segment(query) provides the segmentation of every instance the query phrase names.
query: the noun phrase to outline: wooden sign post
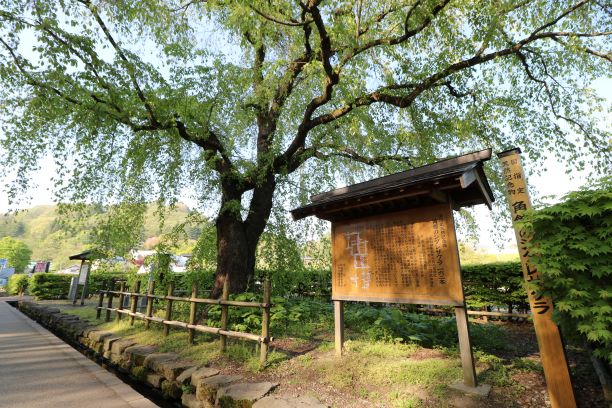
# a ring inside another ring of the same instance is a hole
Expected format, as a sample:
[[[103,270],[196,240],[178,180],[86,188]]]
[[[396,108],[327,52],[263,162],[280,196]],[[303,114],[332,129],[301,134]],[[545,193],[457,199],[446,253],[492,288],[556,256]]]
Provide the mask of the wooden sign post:
[[[562,341],[558,327],[552,320],[553,304],[551,298],[539,295],[528,288],[528,296],[534,324],[550,400],[553,408],[569,408],[576,407],[575,399]],[[522,265],[523,276],[527,283],[539,277],[538,271],[529,263],[529,252],[525,244],[532,238],[515,223],[522,219],[526,210],[532,209],[520,156],[521,150],[517,148],[497,154],[501,161],[506,194],[515,232],[517,244]]]
[[[477,385],[467,317],[452,209],[450,200],[444,204],[332,223],[332,296],[335,314],[335,347],[337,355],[341,355],[344,340],[343,301],[359,301],[443,305],[451,305],[455,307],[465,386],[472,387]]]
[[[486,149],[354,185],[341,188],[311,197],[311,203],[291,211],[296,220],[312,215],[332,221],[332,296],[335,314],[335,339],[336,353],[341,356],[344,339],[344,301],[356,301],[440,305],[454,306],[455,310],[464,382],[453,386],[465,392],[487,395],[490,387],[483,385],[478,388],[471,347],[453,215],[453,211],[466,206],[485,204],[490,208],[493,197],[483,169],[483,162],[489,160],[492,150]]]

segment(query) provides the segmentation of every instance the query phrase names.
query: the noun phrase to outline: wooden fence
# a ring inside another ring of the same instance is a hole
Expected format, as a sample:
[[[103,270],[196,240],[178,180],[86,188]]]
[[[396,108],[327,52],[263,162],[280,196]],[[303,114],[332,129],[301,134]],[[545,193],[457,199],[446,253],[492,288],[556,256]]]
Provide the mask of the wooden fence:
[[[220,349],[225,352],[227,337],[239,338],[257,342],[260,346],[260,363],[265,363],[267,356],[269,343],[274,339],[269,336],[271,284],[269,280],[265,280],[264,284],[263,303],[239,301],[229,301],[229,288],[226,280],[223,290],[221,299],[197,298],[197,285],[193,283],[191,297],[180,297],[174,296],[174,287],[172,283],[168,286],[167,295],[154,295],[155,282],[150,280],[147,293],[140,293],[140,281],[135,282],[132,292],[126,291],[125,282],[121,282],[119,291],[109,290],[100,290],[97,308],[97,319],[101,318],[101,312],[106,311],[105,321],[110,321],[112,312],[116,313],[115,320],[121,320],[123,314],[129,316],[132,326],[136,317],[145,321],[145,328],[149,328],[151,322],[162,324],[164,336],[168,336],[171,326],[189,330],[189,342],[193,345],[195,332],[201,332],[214,334],[220,337]],[[229,306],[247,308],[262,308],[262,324],[261,335],[227,330],[228,320],[228,310]],[[197,304],[219,305],[221,309],[220,328],[196,324]],[[173,302],[185,302],[190,304],[189,323],[172,319]],[[166,303],[165,318],[153,316],[154,312],[153,304],[156,299]],[[145,313],[137,312],[138,299],[147,298]],[[125,296],[130,296],[130,310],[123,308]],[[113,307],[113,301],[116,296],[119,301],[117,307]],[[104,307],[104,299],[105,295],[108,300]]]
[[[532,317],[528,314],[510,313],[498,312],[480,311],[468,310],[467,313],[469,315],[476,316],[480,316],[485,322],[489,319],[494,320],[504,320],[520,322],[529,320]],[[440,309],[434,308],[417,308],[417,311],[423,313],[431,315],[448,315],[455,313],[451,310]]]

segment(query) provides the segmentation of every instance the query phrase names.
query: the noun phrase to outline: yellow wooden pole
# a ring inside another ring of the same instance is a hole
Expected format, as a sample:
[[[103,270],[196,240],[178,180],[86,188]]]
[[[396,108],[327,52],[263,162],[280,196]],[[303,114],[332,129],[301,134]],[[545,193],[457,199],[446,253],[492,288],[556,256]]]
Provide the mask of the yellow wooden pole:
[[[539,295],[528,288],[528,296],[532,315],[550,400],[553,408],[571,408],[576,407],[576,403],[561,336],[557,325],[552,321],[553,303],[551,298]],[[514,228],[525,281],[530,282],[539,277],[538,271],[530,262],[529,252],[526,245],[532,237],[516,223],[524,218],[524,213],[532,208],[529,196],[525,177],[520,158],[521,149],[515,148],[498,154],[502,164],[503,178],[508,202]]]
[[[261,337],[264,339],[260,347],[260,363],[261,365],[265,364],[267,358],[269,343],[269,333],[270,313],[271,291],[271,283],[268,277],[264,282],[263,304],[267,305],[263,307],[262,318],[262,333]]]
[[[196,282],[192,282],[192,290],[191,295],[190,306],[189,325],[195,325],[196,316],[197,308],[197,303],[193,300],[197,298],[197,287]],[[194,344],[195,329],[189,328],[189,344]]]
[[[225,331],[227,330],[228,316],[228,305],[221,305],[221,312],[220,325],[221,330]],[[229,277],[230,276],[226,275],[223,286],[222,300],[229,300]],[[223,353],[226,350],[227,336],[223,335],[220,335],[220,349]]]

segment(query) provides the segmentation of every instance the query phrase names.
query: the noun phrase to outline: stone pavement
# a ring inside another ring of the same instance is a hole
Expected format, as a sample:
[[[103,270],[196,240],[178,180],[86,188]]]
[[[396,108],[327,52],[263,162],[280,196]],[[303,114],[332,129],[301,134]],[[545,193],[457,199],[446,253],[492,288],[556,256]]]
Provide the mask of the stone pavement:
[[[11,298],[0,298],[0,407],[23,408],[47,408],[51,407],[72,408],[92,407],[101,408],[152,408],[157,406],[117,378],[93,362],[6,303]]]

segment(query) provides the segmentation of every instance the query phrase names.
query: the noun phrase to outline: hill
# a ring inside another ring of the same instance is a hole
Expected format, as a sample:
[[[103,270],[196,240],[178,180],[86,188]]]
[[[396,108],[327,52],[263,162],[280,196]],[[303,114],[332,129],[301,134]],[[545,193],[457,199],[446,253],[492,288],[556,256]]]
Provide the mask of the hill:
[[[83,251],[92,245],[92,231],[93,219],[80,220],[76,227],[68,228],[60,221],[56,205],[40,205],[17,213],[0,216],[0,237],[9,236],[23,241],[32,251],[32,260],[52,260],[52,270],[62,269],[74,263],[68,260],[68,256]],[[179,203],[173,211],[166,213],[164,227],[160,228],[159,218],[155,213],[156,205],[149,204],[141,234],[143,238],[142,243],[155,241],[154,237],[167,233],[175,226],[184,221],[190,213],[190,209],[184,204]],[[195,239],[199,234],[200,228],[192,227],[187,231],[189,238]]]

